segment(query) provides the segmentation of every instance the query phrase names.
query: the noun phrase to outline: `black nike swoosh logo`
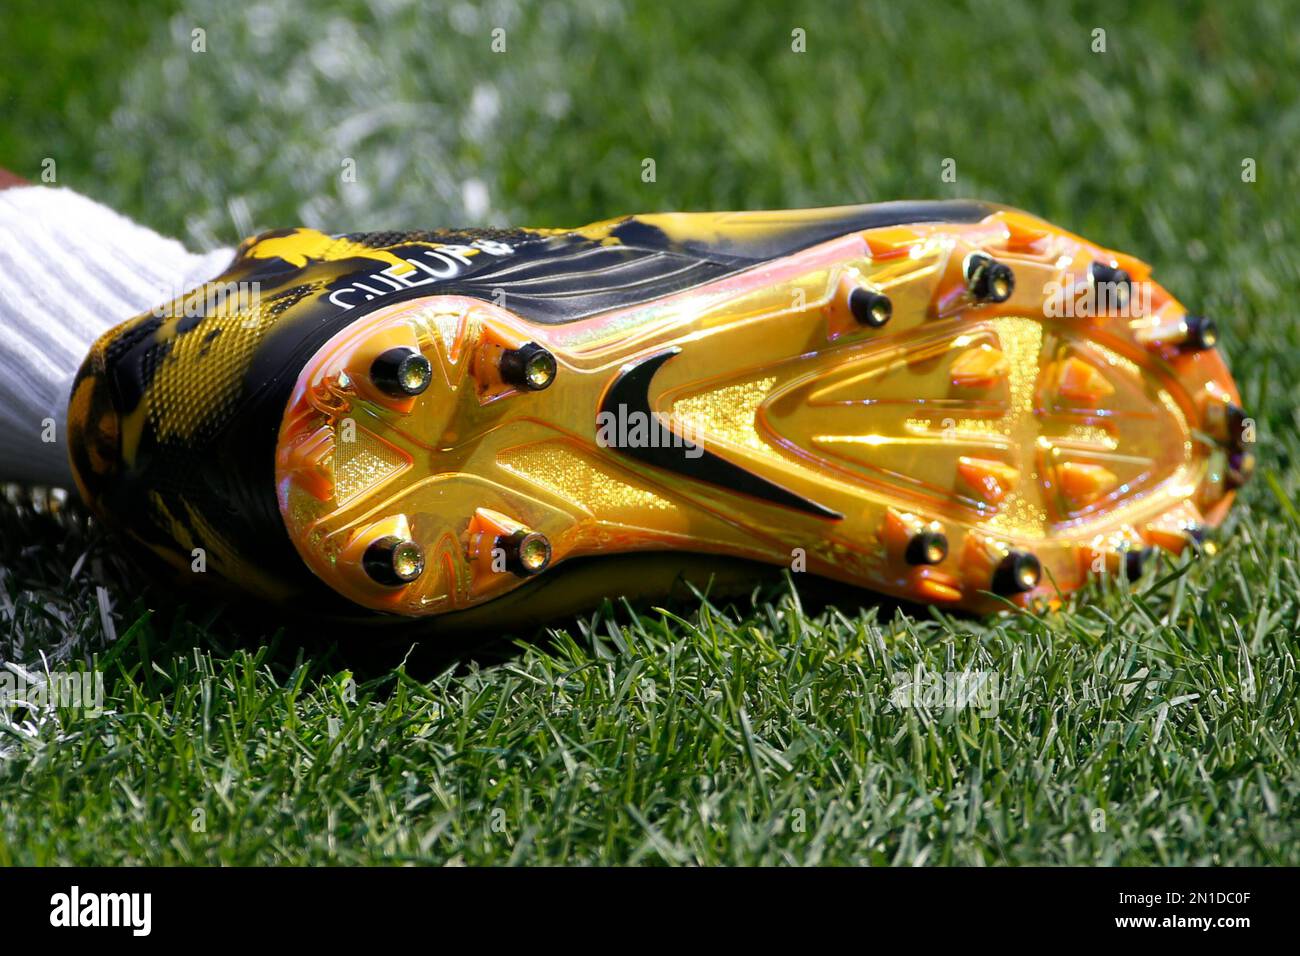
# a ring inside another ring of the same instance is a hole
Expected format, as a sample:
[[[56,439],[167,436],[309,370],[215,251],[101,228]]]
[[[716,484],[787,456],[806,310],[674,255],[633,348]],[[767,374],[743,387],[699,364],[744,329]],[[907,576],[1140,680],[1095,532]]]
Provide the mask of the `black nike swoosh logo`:
[[[843,515],[790,491],[699,446],[690,446],[663,424],[650,407],[649,388],[657,369],[682,350],[674,347],[623,367],[608,389],[599,409],[618,418],[620,405],[628,416],[635,412],[641,413],[654,431],[644,444],[629,447],[615,446],[620,451],[642,462],[694,479],[712,484],[823,518],[839,520]],[[687,457],[688,449],[695,457]]]

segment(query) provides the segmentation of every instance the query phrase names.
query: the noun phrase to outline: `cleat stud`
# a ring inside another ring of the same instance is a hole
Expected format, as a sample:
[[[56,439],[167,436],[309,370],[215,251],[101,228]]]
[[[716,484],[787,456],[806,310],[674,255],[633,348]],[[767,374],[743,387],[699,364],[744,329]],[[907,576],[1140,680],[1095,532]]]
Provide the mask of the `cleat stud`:
[[[1225,443],[1231,452],[1240,453],[1244,451],[1244,428],[1246,417],[1245,411],[1239,406],[1229,402],[1225,410],[1225,421],[1227,428]],[[1253,459],[1251,463],[1253,470]]]
[[[1215,543],[1210,538],[1210,530],[1207,526],[1193,522],[1188,525],[1184,530],[1187,540],[1191,542],[1194,555],[1198,556],[1215,554],[1217,549]]]
[[[1005,596],[1028,592],[1038,586],[1041,576],[1041,564],[1035,556],[1025,551],[1012,550],[997,564],[992,577],[991,588],[994,593]]]
[[[859,323],[875,328],[881,328],[889,322],[892,316],[892,303],[888,296],[860,286],[853,289],[849,296],[848,303],[850,310]]]
[[[1127,304],[1130,297],[1132,282],[1131,276],[1124,270],[1100,261],[1094,261],[1089,268],[1088,279],[1093,288],[1094,299],[1099,302],[1101,311],[1110,311],[1112,307],[1122,310]]]
[[[1228,458],[1228,464],[1225,474],[1225,485],[1230,490],[1238,489],[1247,483],[1253,475],[1256,467],[1256,458],[1252,452],[1243,450],[1231,454]]]
[[[1207,528],[1199,519],[1188,514],[1191,506],[1185,506],[1181,510],[1184,514],[1172,514],[1161,517],[1146,526],[1140,537],[1145,544],[1156,547],[1174,554],[1181,554],[1190,545],[1197,551],[1204,542],[1207,535]]]
[[[1182,351],[1203,351],[1215,348],[1219,338],[1216,324],[1211,319],[1197,315],[1186,315],[1183,320],[1186,328],[1186,337],[1179,347]]]
[[[404,347],[395,347],[380,354],[373,362],[370,369],[370,377],[375,386],[386,394],[396,398],[403,398],[418,395],[426,390],[432,380],[432,367],[428,359],[416,350]]]
[[[962,592],[955,579],[949,579],[939,580],[932,577],[922,577],[914,582],[915,593],[922,599],[942,603],[949,603],[961,600]]]
[[[1247,417],[1245,411],[1239,406],[1229,403],[1226,409],[1226,423],[1228,431],[1225,442],[1230,451],[1237,453],[1244,451],[1244,440],[1245,422]]]
[[[948,556],[948,541],[941,524],[936,521],[927,522],[913,514],[889,508],[886,512],[881,534],[888,555],[913,566],[936,565],[942,563]]]
[[[934,565],[942,563],[948,555],[948,538],[940,531],[928,529],[915,534],[908,543],[904,555],[905,561],[911,565]]]
[[[1246,413],[1240,406],[1228,401],[1210,401],[1204,410],[1204,429],[1216,440],[1231,452],[1244,452]]]
[[[1187,314],[1176,319],[1166,320],[1138,330],[1134,335],[1139,343],[1152,348],[1162,348],[1171,347],[1183,353],[1213,349],[1218,343],[1218,330],[1214,322],[1202,316]]]
[[[374,582],[387,587],[396,587],[408,584],[423,573],[425,566],[424,551],[413,541],[392,534],[377,539],[366,548],[362,560],[363,569]]]
[[[1147,562],[1154,553],[1154,548],[1128,548],[1123,551],[1123,565],[1125,577],[1130,581],[1135,581],[1141,577]]]
[[[551,561],[552,551],[549,541],[544,534],[521,529],[511,534],[497,539],[497,546],[504,550],[506,559],[506,569],[520,577],[527,577],[544,571]]]
[[[976,300],[997,303],[1005,302],[1014,291],[1015,283],[1014,275],[1010,267],[993,259],[985,253],[972,253],[966,260],[963,271],[967,282],[968,290]]]
[[[544,390],[553,383],[557,372],[557,363],[551,352],[534,342],[529,342],[516,349],[505,350],[500,357],[499,372],[503,381],[518,388],[534,391]]]

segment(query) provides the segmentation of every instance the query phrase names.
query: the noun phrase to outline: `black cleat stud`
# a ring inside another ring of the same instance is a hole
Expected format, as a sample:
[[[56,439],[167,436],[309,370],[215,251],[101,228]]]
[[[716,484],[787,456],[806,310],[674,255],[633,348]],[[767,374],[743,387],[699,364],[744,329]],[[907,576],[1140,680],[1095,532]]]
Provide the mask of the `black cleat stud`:
[[[942,532],[930,530],[918,532],[909,540],[904,555],[905,561],[911,565],[935,565],[941,563],[948,555],[948,542],[946,536]]]
[[[547,388],[553,383],[557,372],[557,364],[553,355],[546,349],[534,342],[529,342],[516,349],[506,350],[501,356],[499,370],[502,380],[518,388],[533,391],[539,391]]]
[[[1203,351],[1215,348],[1219,339],[1217,327],[1213,320],[1197,315],[1188,315],[1183,319],[1188,333],[1179,348],[1184,351]]]
[[[539,532],[530,532],[521,529],[508,536],[504,536],[498,539],[498,546],[504,549],[507,570],[520,577],[526,577],[542,572],[549,564],[553,553],[547,537]]]
[[[375,541],[367,547],[362,560],[363,568],[369,577],[377,583],[387,587],[397,587],[409,583],[419,577],[425,567],[425,555],[417,543],[390,534]]]
[[[995,260],[983,253],[976,253],[967,258],[965,269],[965,274],[968,290],[976,300],[997,303],[1005,302],[1012,295],[1015,285],[1014,275],[1010,267]]]
[[[1089,280],[1092,286],[1094,298],[1099,312],[1109,311],[1113,309],[1122,309],[1129,303],[1132,286],[1131,276],[1123,269],[1111,266],[1103,262],[1097,261],[1089,266]]]
[[[374,385],[386,394],[398,398],[415,396],[426,390],[432,379],[432,367],[428,359],[417,351],[404,347],[395,347],[380,354],[371,365],[370,376]]]
[[[851,292],[848,302],[850,310],[859,323],[875,328],[880,328],[887,324],[892,316],[892,303],[888,296],[862,287],[857,287]]]
[[[1028,592],[1037,587],[1041,577],[1041,564],[1035,556],[1025,551],[1011,550],[1000,562],[995,569],[992,580],[992,589],[994,593],[1005,596]]]

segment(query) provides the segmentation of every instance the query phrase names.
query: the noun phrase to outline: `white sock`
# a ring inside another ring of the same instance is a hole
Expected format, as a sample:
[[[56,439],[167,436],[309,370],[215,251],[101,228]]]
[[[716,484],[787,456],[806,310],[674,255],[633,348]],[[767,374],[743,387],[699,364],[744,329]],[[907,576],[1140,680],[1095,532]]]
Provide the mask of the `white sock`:
[[[227,248],[200,255],[71,190],[31,186],[0,190],[0,480],[65,488],[72,486],[66,442],[66,418],[72,380],[94,341],[106,330],[179,295],[222,271],[234,254]]]

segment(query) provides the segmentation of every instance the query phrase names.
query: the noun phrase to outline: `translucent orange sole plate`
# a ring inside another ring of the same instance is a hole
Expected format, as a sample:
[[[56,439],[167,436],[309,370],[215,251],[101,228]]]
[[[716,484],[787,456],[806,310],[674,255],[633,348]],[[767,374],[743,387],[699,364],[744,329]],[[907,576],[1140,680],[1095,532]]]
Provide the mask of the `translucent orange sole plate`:
[[[1137,260],[1101,249],[1025,214],[1004,211],[975,226],[918,225],[857,232],[718,282],[644,305],[559,325],[531,324],[501,302],[436,295],[372,311],[335,337],[305,366],[282,420],[276,463],[279,505],[294,545],[312,570],[338,592],[365,607],[407,615],[431,615],[469,608],[523,586],[573,557],[639,551],[717,553],[784,565],[910,599],[980,611],[1056,598],[1100,574],[1137,573],[1152,546],[1177,551],[1221,519],[1249,468],[1236,389],[1211,341],[1195,342],[1196,324]],[[413,372],[414,395],[377,376],[379,356],[406,353],[427,359],[427,385]],[[1121,269],[1133,280],[1117,295],[1096,277]]]

